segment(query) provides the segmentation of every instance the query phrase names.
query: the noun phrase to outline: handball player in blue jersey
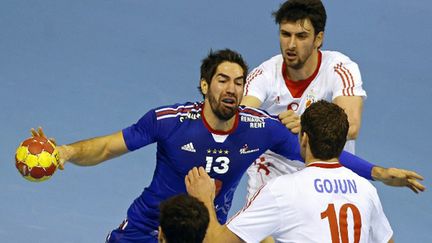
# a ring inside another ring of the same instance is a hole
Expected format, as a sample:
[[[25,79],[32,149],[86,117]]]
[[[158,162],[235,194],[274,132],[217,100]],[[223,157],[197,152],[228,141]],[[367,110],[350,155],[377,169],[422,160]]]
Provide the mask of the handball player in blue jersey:
[[[234,192],[242,176],[253,161],[268,149],[290,159],[302,160],[297,137],[275,118],[261,110],[240,106],[247,72],[247,65],[239,54],[228,49],[210,53],[202,62],[201,71],[200,90],[204,98],[203,102],[191,102],[160,107],[149,111],[136,123],[120,131],[110,135],[88,139],[67,145],[58,146],[62,167],[64,162],[68,161],[81,166],[91,166],[135,150],[152,143],[157,143],[156,166],[153,178],[150,184],[128,209],[127,218],[120,226],[108,235],[107,242],[157,242],[159,211],[159,203],[171,196],[186,192],[184,178],[192,167],[204,167],[207,172],[215,181],[216,187],[215,208],[219,222],[224,225],[232,202]],[[375,166],[349,153],[343,153],[340,158],[341,163],[365,178],[379,180],[394,186],[407,186],[411,188],[423,188],[416,179],[423,179],[419,175],[411,171],[392,168],[388,169]],[[31,129],[34,136],[45,136],[40,127],[37,131]]]

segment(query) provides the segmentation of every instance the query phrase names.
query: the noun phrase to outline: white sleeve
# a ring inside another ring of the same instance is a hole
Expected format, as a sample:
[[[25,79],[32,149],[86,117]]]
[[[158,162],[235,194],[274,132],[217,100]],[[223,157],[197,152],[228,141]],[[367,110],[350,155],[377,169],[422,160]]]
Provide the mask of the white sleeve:
[[[246,242],[259,242],[271,234],[279,228],[281,222],[280,213],[280,209],[277,204],[275,196],[271,192],[268,184],[256,192],[256,193],[241,211],[234,215],[227,224],[227,227],[236,235]]]
[[[271,87],[270,80],[267,79],[263,69],[262,65],[254,69],[248,74],[244,91],[244,96],[253,96],[257,98],[262,102],[263,102],[267,99],[268,93],[267,88]]]
[[[366,99],[366,93],[362,86],[362,80],[360,72],[358,65],[354,62],[348,59],[333,66],[333,72],[335,82],[333,88],[333,95],[332,100],[339,96],[360,96]]]
[[[373,188],[374,190],[372,194],[373,201],[374,207],[373,211],[374,210],[371,214],[371,218],[370,225],[371,226],[370,231],[369,238],[369,242],[388,242],[392,236],[393,232],[387,218],[384,213],[379,197],[375,188]]]

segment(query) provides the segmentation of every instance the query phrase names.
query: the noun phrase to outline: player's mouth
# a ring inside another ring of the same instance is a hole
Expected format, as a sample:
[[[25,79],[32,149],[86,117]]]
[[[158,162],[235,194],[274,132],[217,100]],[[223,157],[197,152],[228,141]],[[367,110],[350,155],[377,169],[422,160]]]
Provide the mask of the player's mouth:
[[[233,108],[237,105],[236,98],[232,97],[228,97],[230,98],[223,98],[221,101],[221,102],[225,107],[229,108]]]
[[[296,52],[292,51],[286,51],[285,54],[287,55],[285,55],[288,60],[294,60],[298,57],[297,56]]]

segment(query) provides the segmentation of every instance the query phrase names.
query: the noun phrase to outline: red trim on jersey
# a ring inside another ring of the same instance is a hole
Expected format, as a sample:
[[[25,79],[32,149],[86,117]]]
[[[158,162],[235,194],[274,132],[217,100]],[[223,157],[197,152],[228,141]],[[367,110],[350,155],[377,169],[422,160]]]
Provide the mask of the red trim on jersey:
[[[309,85],[315,78],[317,75],[321,65],[322,58],[322,54],[319,50],[318,53],[318,63],[316,68],[313,74],[309,77],[307,79],[295,81],[290,80],[286,72],[287,67],[285,62],[283,62],[282,67],[282,75],[285,81],[285,83],[292,96],[295,98],[300,98]]]
[[[156,116],[158,117],[166,115],[181,113],[187,113],[191,111],[191,110],[195,108],[194,107],[188,108],[183,107],[181,108],[172,109],[159,111],[156,112]]]
[[[233,126],[230,130],[226,131],[216,130],[211,128],[204,115],[204,104],[203,102],[202,107],[201,114],[202,120],[206,128],[212,133],[218,135],[225,135],[233,133],[237,127],[239,122],[239,115],[238,108],[235,115],[235,120]]]
[[[336,162],[313,162],[309,164],[305,167],[311,167],[328,168],[326,169],[331,168],[339,168],[343,166],[340,163]]]
[[[246,107],[245,106],[242,110],[242,112],[248,114],[259,117],[272,117],[268,115],[257,111]]]
[[[350,86],[351,94],[352,95],[354,96],[354,92],[353,91],[355,84],[354,79],[349,69],[348,69],[344,66],[341,67],[345,70],[346,70],[346,71],[349,75],[350,79],[352,83],[351,88]]]
[[[341,62],[334,67],[334,71],[341,77],[343,84],[344,88],[343,86],[342,92],[343,96],[354,96],[354,91],[353,91],[355,84],[354,79],[349,69],[347,69]]]
[[[245,94],[244,96],[248,95],[249,87],[250,83],[252,82],[254,78],[262,74],[263,72],[263,70],[259,68],[256,68],[256,69],[252,71],[253,72],[249,74],[246,79]]]

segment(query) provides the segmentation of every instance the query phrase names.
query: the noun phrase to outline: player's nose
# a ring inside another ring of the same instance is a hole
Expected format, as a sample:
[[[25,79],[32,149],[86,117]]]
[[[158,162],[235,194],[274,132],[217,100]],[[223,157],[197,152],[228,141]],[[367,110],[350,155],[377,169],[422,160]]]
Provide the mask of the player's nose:
[[[291,37],[289,40],[288,44],[288,48],[291,50],[296,48],[296,39],[295,37]]]
[[[234,81],[229,81],[228,83],[227,81],[226,92],[231,93],[235,93],[235,85]]]

